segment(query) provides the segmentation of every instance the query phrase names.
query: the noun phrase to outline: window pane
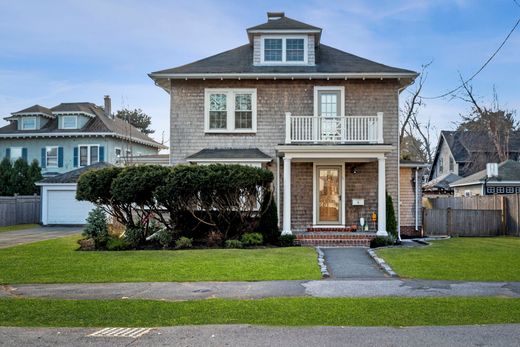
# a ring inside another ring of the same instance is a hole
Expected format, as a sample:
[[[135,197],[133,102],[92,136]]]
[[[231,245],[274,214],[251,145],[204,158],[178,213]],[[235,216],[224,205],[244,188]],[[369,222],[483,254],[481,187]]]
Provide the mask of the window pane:
[[[235,94],[235,129],[252,129],[252,98],[251,94]]]
[[[287,39],[286,42],[286,60],[289,61],[304,61],[304,39]]]
[[[265,39],[264,42],[264,60],[267,61],[282,61],[282,39]]]
[[[97,163],[99,160],[99,147],[97,146],[91,146],[90,149],[90,165]]]
[[[22,129],[35,129],[36,122],[35,118],[22,118]]]
[[[88,164],[88,147],[86,146],[81,146],[80,149],[80,166],[87,166]]]
[[[226,129],[227,127],[227,111],[210,111],[210,118],[209,123],[210,129]]]
[[[68,128],[70,129],[75,128],[77,127],[76,122],[77,118],[74,116],[65,116],[63,119],[63,128]]]
[[[20,147],[11,147],[10,154],[10,158],[12,161],[16,161],[18,159],[22,157],[22,148]]]
[[[58,165],[58,151],[57,147],[47,147],[46,151],[47,163],[46,162],[47,167],[57,167]]]
[[[226,94],[211,94],[210,97],[210,111],[226,111],[227,109],[227,101]]]

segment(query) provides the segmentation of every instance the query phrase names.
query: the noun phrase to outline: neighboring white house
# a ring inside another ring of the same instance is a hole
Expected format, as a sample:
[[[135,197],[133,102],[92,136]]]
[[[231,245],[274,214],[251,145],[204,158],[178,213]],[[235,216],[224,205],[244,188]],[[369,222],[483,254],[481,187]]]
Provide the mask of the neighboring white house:
[[[77,182],[81,174],[92,168],[102,168],[110,165],[105,163],[100,163],[85,167],[55,176],[46,178],[36,184],[41,187],[41,223],[44,225],[85,225],[88,214],[95,206],[91,202],[80,201],[76,200]]]

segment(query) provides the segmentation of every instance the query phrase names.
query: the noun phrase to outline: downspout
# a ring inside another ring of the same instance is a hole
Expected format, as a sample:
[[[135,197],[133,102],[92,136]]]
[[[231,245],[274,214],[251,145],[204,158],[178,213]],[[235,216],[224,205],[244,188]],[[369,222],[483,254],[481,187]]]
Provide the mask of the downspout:
[[[419,195],[418,190],[418,173],[419,167],[416,167],[415,172],[415,230],[418,231],[418,227],[419,221],[418,222],[419,214],[419,203],[418,199]]]
[[[279,229],[280,227],[280,193],[279,195],[280,189],[280,182],[279,178],[280,172],[280,158],[277,154],[276,156],[276,203],[277,207],[278,225]]]

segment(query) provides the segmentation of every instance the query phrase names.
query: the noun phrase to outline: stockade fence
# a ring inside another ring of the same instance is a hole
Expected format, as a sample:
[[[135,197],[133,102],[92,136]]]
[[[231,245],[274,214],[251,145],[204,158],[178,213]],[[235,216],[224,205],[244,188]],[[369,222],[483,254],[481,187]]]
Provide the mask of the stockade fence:
[[[427,235],[448,235],[471,236],[494,236],[501,235],[520,236],[520,194],[513,194],[509,195],[498,195],[463,197],[451,197],[423,198],[423,226],[424,230]]]
[[[27,196],[22,196],[16,195],[14,196],[0,196],[0,226],[9,226],[19,224],[31,224],[40,222],[41,199],[39,195]]]

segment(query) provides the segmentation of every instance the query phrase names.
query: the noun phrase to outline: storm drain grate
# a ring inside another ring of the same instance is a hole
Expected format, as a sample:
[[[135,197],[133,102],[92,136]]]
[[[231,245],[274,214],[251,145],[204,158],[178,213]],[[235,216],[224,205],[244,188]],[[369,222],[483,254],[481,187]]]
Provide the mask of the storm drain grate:
[[[98,337],[123,337],[138,338],[151,331],[151,328],[105,328],[95,332],[87,336]]]

